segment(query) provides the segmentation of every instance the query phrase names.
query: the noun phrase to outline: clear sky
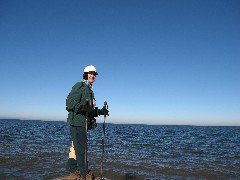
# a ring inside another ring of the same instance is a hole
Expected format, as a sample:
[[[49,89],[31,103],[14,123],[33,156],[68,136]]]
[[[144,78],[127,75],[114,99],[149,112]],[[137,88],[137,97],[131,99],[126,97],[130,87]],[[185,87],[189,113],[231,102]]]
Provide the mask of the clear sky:
[[[110,0],[92,0],[88,1],[78,0],[20,0],[0,0],[0,118],[40,119],[45,120],[66,120],[65,101],[68,94],[75,83],[82,80],[83,67],[93,64],[99,73],[93,87],[98,107],[102,107],[104,101],[108,100],[110,115],[106,122],[117,123],[128,123],[194,125],[240,125],[240,0]],[[103,117],[99,117],[97,121],[102,122]]]

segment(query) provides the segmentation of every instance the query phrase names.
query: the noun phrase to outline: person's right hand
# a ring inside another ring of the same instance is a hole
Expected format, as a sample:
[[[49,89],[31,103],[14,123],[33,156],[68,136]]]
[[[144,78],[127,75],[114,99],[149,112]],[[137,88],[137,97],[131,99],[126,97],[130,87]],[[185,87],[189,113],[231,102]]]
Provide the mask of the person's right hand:
[[[103,108],[99,110],[99,115],[108,115],[109,117],[109,113],[108,109],[105,108],[107,107],[103,107]]]

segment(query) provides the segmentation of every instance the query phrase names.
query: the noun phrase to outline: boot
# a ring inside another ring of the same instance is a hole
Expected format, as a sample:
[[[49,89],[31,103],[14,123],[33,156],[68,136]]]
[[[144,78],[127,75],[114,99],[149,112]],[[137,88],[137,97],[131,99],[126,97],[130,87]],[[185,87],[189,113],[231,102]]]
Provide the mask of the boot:
[[[71,172],[69,176],[69,180],[82,180],[82,178],[79,172],[80,171],[74,171],[76,172]]]
[[[93,172],[90,170],[88,170],[86,174],[86,180],[94,180],[95,177],[94,176]]]

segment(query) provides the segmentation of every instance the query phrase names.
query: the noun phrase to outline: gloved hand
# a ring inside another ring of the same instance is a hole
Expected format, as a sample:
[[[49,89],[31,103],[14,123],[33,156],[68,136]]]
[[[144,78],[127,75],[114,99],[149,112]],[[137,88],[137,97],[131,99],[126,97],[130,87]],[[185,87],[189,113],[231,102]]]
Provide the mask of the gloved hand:
[[[87,122],[88,122],[88,127],[87,125],[88,129],[89,130],[93,129],[97,127],[96,119],[94,118],[89,118]]]
[[[98,115],[108,115],[109,117],[109,113],[108,108],[107,110],[105,106],[103,106],[103,108],[98,110]]]

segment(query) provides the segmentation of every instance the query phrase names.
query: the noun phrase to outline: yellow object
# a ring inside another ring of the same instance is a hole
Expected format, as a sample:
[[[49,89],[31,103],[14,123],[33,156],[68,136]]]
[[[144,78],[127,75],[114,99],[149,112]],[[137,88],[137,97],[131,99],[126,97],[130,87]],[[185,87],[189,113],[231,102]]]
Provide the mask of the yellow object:
[[[71,145],[69,154],[69,158],[74,158],[76,161],[76,156],[74,148],[73,142],[72,140],[72,145]]]

